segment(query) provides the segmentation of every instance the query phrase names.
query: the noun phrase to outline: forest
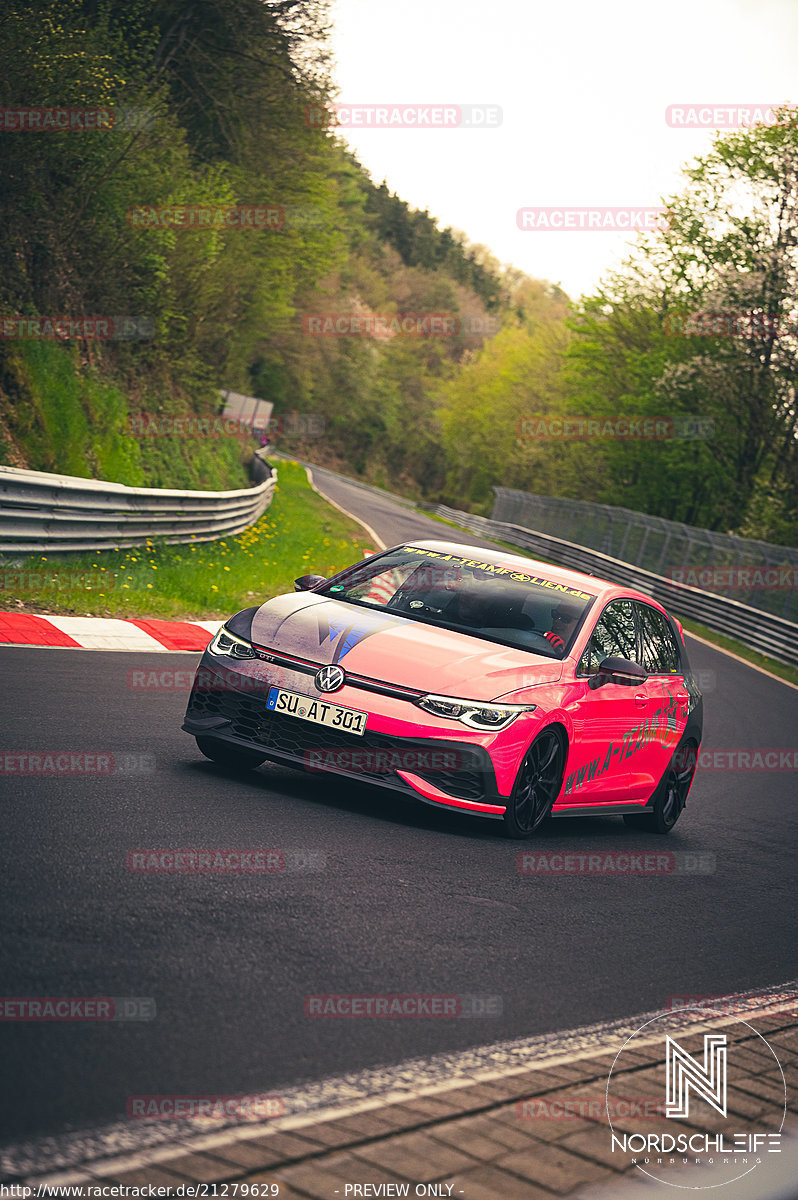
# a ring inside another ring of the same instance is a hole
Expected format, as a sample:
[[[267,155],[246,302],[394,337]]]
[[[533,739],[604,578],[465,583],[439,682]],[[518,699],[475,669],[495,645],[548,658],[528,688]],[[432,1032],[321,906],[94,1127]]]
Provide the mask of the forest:
[[[0,15],[0,70],[5,83],[0,134],[0,463],[157,486],[243,486],[243,439],[135,438],[132,416],[217,415],[220,389],[232,389],[273,402],[279,449],[422,499],[489,514],[494,485],[618,505],[718,530],[795,545],[798,533],[798,299],[798,115],[784,108],[777,123],[727,132],[685,170],[682,190],[667,198],[664,227],[638,237],[623,268],[607,275],[593,295],[572,298],[547,280],[530,278],[370,178],[334,127],[308,121],[308,109],[334,103],[327,0],[9,0]],[[661,430],[657,437],[592,434],[620,421]],[[113,323],[113,336],[94,336],[97,320]]]

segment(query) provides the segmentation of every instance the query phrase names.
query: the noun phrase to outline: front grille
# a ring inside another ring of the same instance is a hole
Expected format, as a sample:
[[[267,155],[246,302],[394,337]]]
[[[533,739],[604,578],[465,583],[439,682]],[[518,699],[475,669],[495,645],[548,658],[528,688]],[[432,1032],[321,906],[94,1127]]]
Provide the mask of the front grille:
[[[265,751],[276,751],[308,764],[308,753],[315,750],[320,754],[310,761],[320,769],[328,752],[340,753],[342,766],[354,759],[350,773],[369,779],[388,781],[394,786],[405,786],[392,767],[380,769],[380,759],[399,763],[400,767],[421,777],[448,794],[463,799],[478,801],[484,799],[486,790],[485,752],[457,744],[396,738],[366,730],[362,737],[266,709],[268,686],[260,692],[241,693],[231,690],[195,688],[190,698],[187,719],[223,718],[230,723],[218,732],[231,735]],[[443,754],[454,757],[454,767],[440,769],[434,765],[435,757]],[[375,766],[363,766],[362,758],[375,760]],[[424,758],[433,760],[433,765],[426,765]],[[357,754],[366,752],[358,763]]]

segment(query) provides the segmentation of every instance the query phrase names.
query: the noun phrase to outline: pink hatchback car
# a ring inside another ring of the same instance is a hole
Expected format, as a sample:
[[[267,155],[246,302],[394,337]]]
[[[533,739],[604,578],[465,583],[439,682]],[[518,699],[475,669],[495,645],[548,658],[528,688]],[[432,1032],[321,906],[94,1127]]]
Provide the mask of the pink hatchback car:
[[[679,818],[692,782],[702,735],[702,698],[689,666],[681,625],[649,596],[596,578],[507,553],[435,541],[420,541],[388,549],[332,577],[303,576],[294,591],[234,615],[211,641],[200,663],[183,726],[207,757],[229,767],[252,769],[267,759],[357,779],[412,795],[430,804],[501,821],[508,837],[529,838],[549,816],[622,815],[628,824],[666,834]]]

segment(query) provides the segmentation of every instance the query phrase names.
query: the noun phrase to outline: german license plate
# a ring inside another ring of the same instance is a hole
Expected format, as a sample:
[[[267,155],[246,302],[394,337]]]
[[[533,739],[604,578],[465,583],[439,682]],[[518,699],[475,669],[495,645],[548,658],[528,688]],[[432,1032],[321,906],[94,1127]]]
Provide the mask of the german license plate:
[[[267,709],[361,736],[366,730],[367,715],[368,714],[272,686],[267,697]]]

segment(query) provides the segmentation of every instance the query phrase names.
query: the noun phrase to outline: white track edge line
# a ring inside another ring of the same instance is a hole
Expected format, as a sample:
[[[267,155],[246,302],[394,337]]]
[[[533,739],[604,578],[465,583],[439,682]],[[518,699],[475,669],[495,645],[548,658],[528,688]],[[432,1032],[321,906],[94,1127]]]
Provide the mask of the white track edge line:
[[[371,526],[323,493],[315,484],[311,468],[307,467],[305,469],[309,484],[313,491],[323,499],[323,500],[354,521],[367,531],[369,537],[373,539],[379,550],[384,550],[387,548],[386,544],[376,533]]]
[[[543,1071],[567,1064],[582,1062],[619,1050],[628,1037],[654,1017],[664,1015],[666,1009],[559,1031],[553,1034],[480,1045],[452,1054],[432,1055],[432,1062],[439,1057],[447,1061],[449,1078],[414,1086],[410,1083],[397,1085],[397,1079],[389,1080],[380,1092],[321,1103],[316,1107],[263,1122],[227,1127],[214,1131],[181,1131],[171,1140],[104,1154],[69,1165],[45,1167],[44,1172],[27,1177],[29,1181],[59,1172],[91,1172],[119,1159],[134,1159],[142,1165],[150,1165],[194,1148],[210,1147],[209,1138],[236,1141],[278,1133],[422,1098],[447,1093],[493,1080],[507,1079],[536,1070]],[[697,1015],[684,1032],[688,1034],[708,1028],[718,1028],[752,1019],[776,1015],[768,1011],[776,1001],[788,996],[792,1003],[798,990],[798,979],[715,998],[716,1007],[737,999],[751,1003],[751,1008],[741,1008],[737,1014]],[[531,1053],[538,1055],[521,1064],[496,1068],[486,1065],[473,1064],[459,1068],[458,1062],[476,1054],[482,1056],[497,1048],[515,1054],[529,1043]],[[573,1048],[545,1055],[545,1044],[586,1035],[600,1037],[602,1042],[581,1049]],[[415,1063],[431,1061],[415,1057],[385,1068],[387,1075],[406,1075]],[[335,1076],[315,1082],[354,1087],[360,1072],[355,1072],[352,1084],[347,1077]],[[71,1135],[83,1140],[86,1134],[99,1133],[112,1127],[105,1125],[75,1132]],[[639,1046],[658,1045],[661,1037],[651,1036],[638,1041]],[[0,1148],[8,1155],[24,1148],[17,1144]],[[667,1014],[678,1018],[678,1009]]]
[[[685,636],[713,649],[754,670],[788,687],[798,691],[798,685],[793,683],[753,662],[735,653],[685,629]]]

